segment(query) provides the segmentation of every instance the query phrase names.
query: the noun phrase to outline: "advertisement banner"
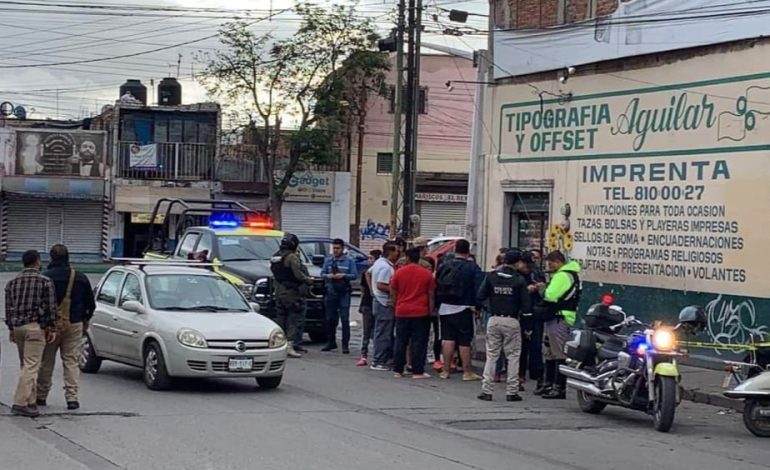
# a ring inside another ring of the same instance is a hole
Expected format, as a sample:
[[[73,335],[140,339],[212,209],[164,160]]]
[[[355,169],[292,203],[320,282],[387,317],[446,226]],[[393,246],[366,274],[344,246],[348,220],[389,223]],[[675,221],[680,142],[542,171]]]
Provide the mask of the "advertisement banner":
[[[44,175],[49,176],[71,176],[99,178],[105,176],[106,166],[106,133],[95,131],[69,130],[16,130],[16,162],[14,174],[18,176]]]
[[[285,201],[305,201],[330,202],[334,200],[334,172],[306,171],[308,172],[298,172],[293,175],[284,194]]]
[[[132,169],[157,169],[158,165],[157,144],[150,144],[148,145],[131,145],[129,152],[129,167]]]

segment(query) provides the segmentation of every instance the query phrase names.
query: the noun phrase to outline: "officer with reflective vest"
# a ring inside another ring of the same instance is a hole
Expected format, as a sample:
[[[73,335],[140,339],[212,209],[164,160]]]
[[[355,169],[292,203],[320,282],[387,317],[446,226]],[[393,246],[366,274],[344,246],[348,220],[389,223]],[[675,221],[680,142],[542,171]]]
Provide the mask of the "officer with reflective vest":
[[[576,261],[567,262],[565,257],[560,251],[555,251],[548,254],[546,260],[551,278],[543,294],[543,301],[534,310],[537,317],[544,322],[544,355],[546,362],[545,390],[541,396],[546,399],[566,399],[566,377],[559,372],[559,365],[566,361],[566,356],[564,350],[565,344],[570,338],[571,328],[575,323],[582,289],[579,276],[580,266]]]
[[[313,280],[306,267],[301,261],[298,254],[299,240],[295,234],[285,233],[280,245],[280,249],[271,259],[271,269],[275,282],[275,296],[277,319],[277,323],[284,331],[288,340],[288,356],[295,358],[301,357],[294,347],[294,341],[299,324],[306,311],[306,299],[309,286],[313,284]]]

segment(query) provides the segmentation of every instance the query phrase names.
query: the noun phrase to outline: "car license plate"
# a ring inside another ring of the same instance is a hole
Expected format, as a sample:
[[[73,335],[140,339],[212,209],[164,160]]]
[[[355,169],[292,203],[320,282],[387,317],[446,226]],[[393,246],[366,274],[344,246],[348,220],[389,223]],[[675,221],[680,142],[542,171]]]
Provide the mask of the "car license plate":
[[[253,366],[253,358],[229,358],[229,371],[236,372],[251,371]]]

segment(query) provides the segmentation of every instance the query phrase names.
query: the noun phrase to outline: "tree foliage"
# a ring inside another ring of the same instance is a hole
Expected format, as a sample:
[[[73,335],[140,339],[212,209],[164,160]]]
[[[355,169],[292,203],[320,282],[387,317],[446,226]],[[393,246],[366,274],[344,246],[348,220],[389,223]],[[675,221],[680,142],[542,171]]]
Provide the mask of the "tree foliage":
[[[211,95],[223,98],[231,111],[237,113],[243,126],[248,129],[257,154],[270,178],[270,202],[274,217],[280,224],[280,209],[284,193],[293,174],[312,164],[327,164],[334,154],[333,147],[334,134],[338,131],[343,114],[335,101],[343,97],[349,78],[375,76],[382,71],[382,61],[357,59],[370,56],[377,39],[372,22],[355,13],[355,6],[336,5],[328,8],[298,3],[294,9],[300,19],[300,27],[293,36],[278,39],[271,34],[256,34],[245,20],[225,24],[220,31],[221,48],[212,53],[200,54],[199,59],[205,66],[200,79]]]

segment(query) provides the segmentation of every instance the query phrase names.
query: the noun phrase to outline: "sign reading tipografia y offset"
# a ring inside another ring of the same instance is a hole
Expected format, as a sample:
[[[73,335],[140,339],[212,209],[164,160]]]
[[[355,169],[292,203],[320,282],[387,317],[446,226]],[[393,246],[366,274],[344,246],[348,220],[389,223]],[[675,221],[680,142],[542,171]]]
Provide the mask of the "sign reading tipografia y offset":
[[[540,163],[554,178],[554,200],[558,202],[560,214],[549,234],[549,247],[565,250],[585,266],[587,280],[661,288],[770,297],[764,255],[770,219],[770,73],[627,90],[603,92],[561,99],[502,104],[499,125],[499,163]],[[567,174],[570,182],[561,184]]]

